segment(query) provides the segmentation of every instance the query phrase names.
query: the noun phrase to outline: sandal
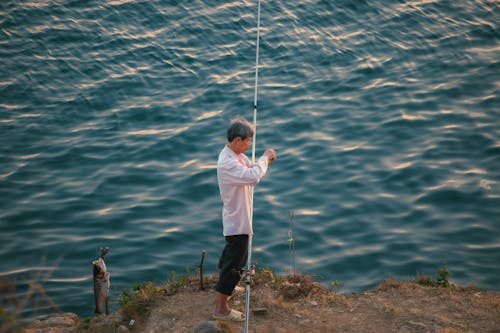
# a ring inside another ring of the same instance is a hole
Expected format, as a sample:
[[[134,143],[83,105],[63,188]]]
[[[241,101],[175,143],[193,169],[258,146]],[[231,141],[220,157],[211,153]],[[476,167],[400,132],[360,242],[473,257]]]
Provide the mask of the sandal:
[[[219,315],[213,314],[212,316],[214,319],[230,321],[240,322],[245,320],[245,315],[237,310],[231,309],[229,313],[226,315]]]

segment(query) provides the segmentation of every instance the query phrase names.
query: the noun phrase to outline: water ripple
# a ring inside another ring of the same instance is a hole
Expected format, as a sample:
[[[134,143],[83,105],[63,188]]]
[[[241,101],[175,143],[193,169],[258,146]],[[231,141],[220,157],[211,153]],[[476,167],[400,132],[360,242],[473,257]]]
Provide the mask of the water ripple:
[[[344,281],[342,292],[357,291],[375,285],[387,277],[408,278],[420,272],[432,275],[445,260],[456,282],[498,290],[500,180],[499,47],[498,3],[486,0],[464,3],[440,0],[418,1],[328,1],[309,0],[298,3],[279,1],[262,5],[257,154],[270,145],[278,151],[278,160],[255,191],[255,261],[283,272],[291,271],[289,243],[289,211],[294,210],[298,270],[316,275],[322,282]],[[62,309],[89,316],[92,311],[90,264],[104,244],[111,248],[107,262],[112,274],[112,308],[118,308],[117,295],[136,281],[165,279],[171,271],[193,271],[202,249],[207,249],[207,271],[214,272],[222,246],[219,196],[215,171],[218,152],[225,143],[225,128],[229,120],[239,114],[251,119],[255,69],[256,3],[232,1],[212,5],[197,1],[110,1],[105,3],[5,1],[0,6],[0,232],[2,240],[0,276],[20,280],[55,269],[51,277],[44,280],[46,290]],[[53,263],[41,264],[41,255],[53,259],[62,254],[60,268]]]

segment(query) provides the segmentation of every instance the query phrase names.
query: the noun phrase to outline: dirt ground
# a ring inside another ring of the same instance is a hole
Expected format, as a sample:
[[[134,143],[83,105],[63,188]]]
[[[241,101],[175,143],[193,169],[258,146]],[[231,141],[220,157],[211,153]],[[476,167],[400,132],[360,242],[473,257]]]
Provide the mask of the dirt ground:
[[[337,295],[334,291],[324,288],[306,276],[274,276],[271,271],[258,274],[251,286],[249,332],[256,333],[390,333],[500,333],[500,292],[486,291],[471,287],[430,287],[415,281],[387,280],[376,288],[347,296]],[[204,279],[205,289],[200,290],[200,280],[195,278],[181,279],[160,287],[145,283],[146,287],[135,291],[119,312],[84,320],[72,313],[54,315],[45,320],[36,321],[20,332],[29,333],[160,333],[172,332],[179,333],[243,332],[244,323],[236,323],[213,320],[211,316],[215,298],[215,276]],[[230,300],[231,307],[244,312],[245,293]],[[212,330],[201,330],[202,325],[212,326]]]
[[[256,333],[276,332],[291,333],[299,332],[380,333],[396,332],[401,333],[419,332],[468,333],[500,333],[500,293],[480,290],[472,287],[467,288],[457,287],[448,288],[423,286],[415,282],[388,280],[374,289],[348,296],[338,295],[303,276],[275,278],[272,275],[260,278],[252,284],[249,323],[249,331]],[[195,331],[200,322],[212,321],[211,315],[213,307],[215,294],[212,281],[208,281],[205,291],[200,291],[199,283],[189,283],[180,288],[174,293],[156,296],[148,316],[138,321],[132,331],[149,333],[170,332],[186,333]],[[224,332],[242,332],[244,323],[214,322]],[[243,312],[245,304],[245,293],[232,299],[230,303],[232,307]]]

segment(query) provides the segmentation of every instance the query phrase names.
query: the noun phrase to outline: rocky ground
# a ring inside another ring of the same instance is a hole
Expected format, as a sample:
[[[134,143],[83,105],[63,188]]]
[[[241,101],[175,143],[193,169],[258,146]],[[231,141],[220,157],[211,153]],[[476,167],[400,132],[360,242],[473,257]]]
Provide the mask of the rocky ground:
[[[380,333],[396,332],[401,333],[439,332],[446,333],[500,333],[500,292],[482,290],[472,287],[429,287],[414,281],[387,280],[376,288],[347,296],[337,295],[334,291],[325,289],[308,277],[299,276],[276,277],[269,271],[256,277],[251,290],[250,332],[281,332],[285,333],[320,332],[359,333],[367,332]],[[205,290],[200,290],[199,280],[193,279],[180,280],[163,287],[145,286],[143,290],[136,291],[119,313],[95,318],[90,321],[83,321],[74,314],[54,316],[44,321],[37,321],[24,329],[24,333],[117,332],[142,332],[149,333],[172,332],[184,333],[199,332],[243,332],[243,323],[230,323],[210,319],[215,295],[213,288],[215,279],[211,277],[205,280]],[[231,305],[236,309],[244,312],[245,294],[232,298]]]

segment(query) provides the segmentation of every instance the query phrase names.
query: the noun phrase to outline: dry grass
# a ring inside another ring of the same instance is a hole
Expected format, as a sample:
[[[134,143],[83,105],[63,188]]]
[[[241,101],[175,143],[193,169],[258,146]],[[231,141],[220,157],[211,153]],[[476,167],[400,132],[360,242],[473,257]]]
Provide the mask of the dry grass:
[[[267,309],[264,313],[255,314],[251,311],[250,322],[251,332],[357,332],[456,332],[499,333],[500,321],[500,293],[479,291],[475,288],[448,288],[423,286],[413,281],[401,281],[389,279],[372,290],[346,297],[324,288],[310,277],[301,275],[291,276],[275,276],[271,270],[264,270],[256,276],[251,289],[251,309]],[[210,320],[215,294],[212,290],[217,278],[212,277],[206,282],[207,290],[201,292],[196,281],[190,281],[173,295],[160,297],[144,327],[136,332],[161,332],[169,326],[168,332],[191,332],[199,322]],[[242,324],[218,322],[224,332],[241,332]],[[232,300],[232,306],[240,311],[244,311],[244,294]],[[158,325],[162,322],[169,324]]]
[[[482,291],[475,288],[449,288],[424,286],[413,281],[398,281],[390,278],[374,289],[348,296],[338,295],[333,291],[323,288],[309,277],[301,275],[291,276],[276,276],[271,270],[264,270],[256,276],[251,288],[250,319],[250,332],[259,333],[292,333],[296,332],[361,333],[365,332],[380,333],[396,332],[413,333],[425,332],[448,333],[500,333],[500,293],[491,291]],[[200,290],[199,280],[195,278],[180,279],[160,288],[159,292],[147,299],[147,313],[128,312],[127,316],[137,321],[131,331],[152,333],[167,332],[186,333],[193,332],[198,323],[210,321],[215,298],[214,288],[217,277],[208,277],[205,281],[206,290]],[[220,328],[226,333],[241,332],[244,324],[216,321]],[[245,304],[245,294],[232,298],[230,306],[243,312]],[[257,309],[261,310],[257,313],[253,313]]]

